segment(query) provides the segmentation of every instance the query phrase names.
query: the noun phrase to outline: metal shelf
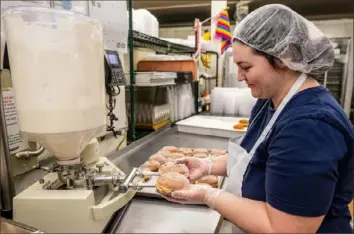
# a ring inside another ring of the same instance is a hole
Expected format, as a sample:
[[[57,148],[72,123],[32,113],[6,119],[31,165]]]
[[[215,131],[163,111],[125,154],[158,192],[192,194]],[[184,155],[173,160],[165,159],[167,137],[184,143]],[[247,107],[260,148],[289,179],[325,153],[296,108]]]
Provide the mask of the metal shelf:
[[[169,53],[180,54],[188,54],[192,56],[196,53],[196,41],[194,47],[187,46],[175,43],[155,37],[133,30],[132,9],[132,0],[127,0],[128,11],[129,17],[129,34],[128,38],[129,52],[130,84],[126,86],[129,87],[130,95],[129,94],[130,111],[129,130],[128,139],[134,141],[136,140],[136,133],[135,133],[137,122],[136,124],[135,107],[135,90],[138,86],[135,82],[134,63],[134,48],[143,48],[147,49],[152,50],[158,53],[169,54]],[[193,81],[189,83],[193,86],[195,101],[195,112],[198,113],[198,87],[199,81]],[[203,49],[202,53],[207,53],[214,54],[217,56],[216,63],[217,68],[218,64],[219,53],[212,51],[204,51]],[[216,77],[218,77],[218,68],[216,71]],[[140,88],[147,87],[145,86],[139,86]],[[216,87],[218,81],[216,78]],[[170,86],[168,85],[162,85],[165,86]],[[160,87],[158,86],[152,86],[155,87]]]
[[[199,79],[203,79],[207,80],[218,79],[216,78],[218,77],[214,76],[209,77],[199,76]]]
[[[136,123],[136,128],[141,129],[148,129],[157,131],[158,130],[166,126],[171,124],[171,121],[169,120],[165,120],[155,123],[147,124],[149,123]]]
[[[193,81],[189,81],[185,83],[162,84],[153,84],[149,85],[141,84],[137,84],[135,83],[134,87],[136,88],[134,89],[142,88],[146,88],[167,87],[186,84],[192,84],[197,83],[200,81],[198,80],[191,80]],[[129,83],[128,83],[124,86],[127,88],[128,88],[132,85]],[[209,79],[216,79],[212,77],[212,78]]]
[[[341,103],[341,98],[343,90],[342,89],[342,84],[344,68],[344,64],[338,61],[335,61],[331,69],[329,70],[328,70],[327,74],[324,74],[319,77],[318,76],[318,81],[323,85],[329,90],[330,90],[335,99],[340,103]]]
[[[133,45],[138,48],[144,48],[153,50],[157,52],[166,53],[188,53],[193,54],[197,50],[193,47],[191,47],[179,44],[174,43],[154,37],[151,36],[137,31],[133,30]]]

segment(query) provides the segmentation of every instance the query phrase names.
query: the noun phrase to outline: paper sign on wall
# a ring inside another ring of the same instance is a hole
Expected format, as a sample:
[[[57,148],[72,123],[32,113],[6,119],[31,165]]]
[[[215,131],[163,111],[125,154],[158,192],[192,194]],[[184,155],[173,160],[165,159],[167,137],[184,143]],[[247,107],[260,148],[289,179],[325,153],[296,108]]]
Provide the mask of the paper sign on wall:
[[[92,17],[102,22],[103,28],[104,39],[105,49],[113,50],[124,53],[127,53],[128,41],[128,23],[127,6],[126,1],[89,1],[89,15]]]
[[[2,92],[3,98],[4,109],[7,128],[8,139],[9,143],[9,147],[11,151],[19,147],[19,145],[21,141],[19,130],[17,114],[14,95],[12,91],[4,91]]]

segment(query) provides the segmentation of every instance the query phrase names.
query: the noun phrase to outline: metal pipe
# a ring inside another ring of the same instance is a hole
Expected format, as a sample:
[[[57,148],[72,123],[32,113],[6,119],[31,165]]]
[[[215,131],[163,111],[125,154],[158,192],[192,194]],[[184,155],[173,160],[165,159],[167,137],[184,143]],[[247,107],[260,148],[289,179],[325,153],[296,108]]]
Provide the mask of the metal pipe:
[[[354,77],[353,60],[354,42],[353,44],[354,38],[351,38],[349,42],[350,42],[348,46],[349,47],[350,47],[348,59],[347,61],[348,67],[347,77],[346,84],[344,99],[344,104],[343,106],[345,111],[349,118],[350,116],[351,110],[353,97],[354,81]]]
[[[9,146],[8,141],[7,129],[5,116],[4,109],[2,93],[2,83],[0,78],[0,169],[1,167],[0,174],[0,190],[1,194],[0,199],[0,207],[1,211],[7,213],[11,213],[13,208],[13,200],[12,200],[15,195],[15,191],[13,178]]]
[[[15,157],[20,159],[21,158],[30,158],[32,156],[38,156],[44,152],[44,148],[42,145],[40,148],[34,151],[29,151],[29,150],[18,152],[15,154]]]
[[[135,177],[138,170],[138,168],[133,168],[133,169],[130,173],[126,179],[119,187],[120,191],[124,193],[127,192],[128,189],[130,184]]]
[[[325,72],[324,77],[324,82],[323,86],[326,87],[327,86],[328,72]]]
[[[132,0],[128,0],[129,21],[128,41],[129,45],[129,55],[130,75],[130,136],[132,141],[135,141],[136,136],[135,133],[135,81],[134,60],[134,55],[133,34],[133,21],[132,4]]]
[[[124,182],[125,177],[124,179],[122,176],[121,178],[119,174],[115,174],[113,175],[107,176],[101,175],[93,177],[92,181],[94,186],[102,186],[111,184],[115,186],[116,185],[119,183]]]
[[[218,87],[219,83],[219,55],[220,54],[216,53],[216,87]]]
[[[156,11],[160,10],[164,11],[172,9],[184,9],[188,8],[203,7],[210,7],[211,5],[211,3],[187,4],[177,5],[176,6],[174,2],[174,5],[164,6],[160,6],[148,7],[144,8],[146,7],[143,8],[150,11]]]

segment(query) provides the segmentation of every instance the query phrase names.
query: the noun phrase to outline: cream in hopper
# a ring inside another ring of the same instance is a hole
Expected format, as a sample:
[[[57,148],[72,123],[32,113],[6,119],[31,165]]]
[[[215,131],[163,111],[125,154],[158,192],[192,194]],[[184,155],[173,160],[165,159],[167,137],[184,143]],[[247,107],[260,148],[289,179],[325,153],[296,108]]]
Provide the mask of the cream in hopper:
[[[30,11],[24,11],[19,14],[13,13],[4,17],[6,35],[10,55],[11,70],[16,99],[20,130],[22,134],[26,134],[31,140],[37,141],[56,156],[58,164],[73,164],[79,162],[79,154],[95,135],[99,131],[106,126],[105,109],[104,69],[103,60],[104,55],[101,25],[96,20],[87,21],[87,18],[76,15],[60,14],[55,15],[43,10],[41,14],[34,14]],[[75,17],[75,21],[67,18]]]

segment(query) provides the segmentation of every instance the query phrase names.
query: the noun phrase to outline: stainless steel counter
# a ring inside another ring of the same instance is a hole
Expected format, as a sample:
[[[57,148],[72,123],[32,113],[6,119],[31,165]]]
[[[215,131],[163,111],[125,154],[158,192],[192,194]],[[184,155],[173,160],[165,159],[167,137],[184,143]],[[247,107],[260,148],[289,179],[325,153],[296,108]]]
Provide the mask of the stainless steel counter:
[[[21,175],[14,177],[14,181],[15,189],[16,194],[18,194],[43,177],[49,173],[39,168],[38,168]],[[48,158],[42,161],[40,161],[40,165],[38,166],[50,166],[54,163],[55,159],[52,157],[50,158]]]
[[[115,233],[214,233],[218,225],[218,224],[221,215],[205,206],[197,205],[184,205],[172,203],[162,200],[136,197],[131,203],[123,217]]]
[[[214,233],[217,228],[219,223],[220,215],[215,211],[206,206],[198,205],[184,205],[172,203],[162,199],[154,198],[135,197],[130,204],[117,226],[116,233]],[[207,148],[220,148],[227,149],[228,139],[206,136],[202,136],[177,132],[175,128],[168,128],[157,132],[153,133],[130,145],[125,149],[119,152],[108,155],[108,158],[114,162],[119,168],[128,173],[132,167],[137,167],[147,160],[148,157],[155,153],[164,146],[169,145],[180,147],[189,147],[194,148],[198,147]]]

